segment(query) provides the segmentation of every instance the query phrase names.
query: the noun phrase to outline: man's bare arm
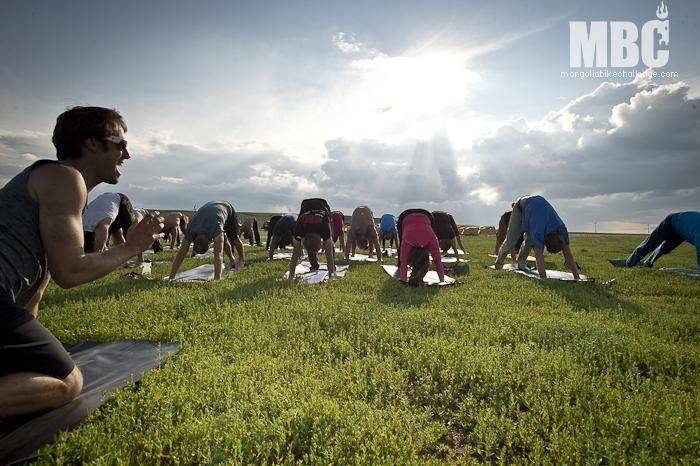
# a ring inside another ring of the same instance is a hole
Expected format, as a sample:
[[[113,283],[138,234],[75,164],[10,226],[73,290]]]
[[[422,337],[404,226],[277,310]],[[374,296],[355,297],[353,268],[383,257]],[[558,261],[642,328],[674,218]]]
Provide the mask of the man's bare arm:
[[[214,280],[220,280],[221,278],[223,261],[222,258],[222,252],[224,248],[225,237],[225,233],[221,233],[215,237],[213,243],[214,265]]]
[[[279,239],[277,235],[273,235],[270,243],[269,252],[269,260],[273,259],[274,252],[276,251],[279,241]]]
[[[52,277],[59,286],[66,288],[89,282],[103,276],[119,267],[129,259],[145,249],[153,242],[162,226],[162,219],[149,215],[135,227],[133,236],[125,243],[101,253],[88,254],[84,253],[84,240],[82,226],[82,210],[87,199],[87,190],[81,174],[75,169],[62,165],[51,164],[37,168],[30,176],[29,183],[30,194],[39,204],[40,231]]]
[[[191,241],[183,238],[181,245],[171,267],[171,271],[169,277],[170,280],[174,279],[175,275],[176,275],[188,252],[189,252]]]
[[[242,266],[244,263],[244,250],[243,245],[239,238],[235,237],[233,241],[233,247],[236,250],[238,258],[238,264]],[[231,258],[233,261],[233,256],[231,253]]]
[[[378,234],[375,229],[372,234],[371,237],[371,241],[374,245],[374,247],[377,252],[377,258],[379,262],[383,262],[382,253],[379,242],[379,238]]]
[[[564,244],[562,248],[562,253],[564,256],[567,267],[571,270],[573,275],[576,280],[579,280],[580,278],[578,267],[571,252],[570,245]]]
[[[103,251],[107,249],[109,234],[109,227],[113,221],[108,217],[98,222],[95,227],[94,234],[94,249],[87,252],[99,252]]]
[[[543,278],[547,278],[546,271],[545,263],[543,255],[543,251],[542,249],[534,248],[536,261],[536,266],[540,277]]]
[[[289,278],[290,280],[294,279],[296,266],[302,254],[302,243],[294,237],[293,242],[294,247],[290,263],[289,274]]]
[[[331,275],[335,273],[335,262],[334,264],[335,256],[334,258],[335,253],[334,244],[331,237],[324,241],[324,250],[326,257],[328,270]]]
[[[346,239],[343,252],[345,259],[349,258],[350,249],[355,247],[354,246],[354,235],[351,235],[349,231]]]

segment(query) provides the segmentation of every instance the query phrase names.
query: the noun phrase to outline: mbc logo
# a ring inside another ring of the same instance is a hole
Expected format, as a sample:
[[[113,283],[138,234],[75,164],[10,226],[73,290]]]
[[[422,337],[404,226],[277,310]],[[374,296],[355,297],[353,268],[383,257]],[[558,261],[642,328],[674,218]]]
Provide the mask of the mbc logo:
[[[641,45],[636,44],[640,34],[637,27],[633,22],[619,21],[594,21],[590,23],[590,32],[585,21],[573,21],[569,23],[570,29],[570,67],[633,67],[637,66],[640,58],[640,48],[642,61],[647,67],[656,68],[665,66],[669,59],[669,49],[657,49],[657,45],[669,45],[669,28],[668,9],[662,0],[656,11],[657,20],[652,20],[643,24],[641,31]],[[610,40],[610,59],[608,65],[608,36]],[[660,36],[657,44],[657,35]]]

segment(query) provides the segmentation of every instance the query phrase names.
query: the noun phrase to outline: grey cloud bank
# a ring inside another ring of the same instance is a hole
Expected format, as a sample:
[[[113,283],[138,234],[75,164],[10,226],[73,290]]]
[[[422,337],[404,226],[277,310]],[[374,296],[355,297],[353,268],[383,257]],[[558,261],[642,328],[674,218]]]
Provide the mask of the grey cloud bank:
[[[430,140],[406,140],[396,143],[338,138],[325,142],[325,152],[316,161],[303,163],[282,148],[274,148],[258,143],[244,143],[232,148],[204,148],[152,139],[142,146],[134,143],[133,158],[126,163],[118,186],[102,186],[90,195],[116,189],[129,195],[135,205],[163,209],[188,209],[214,199],[229,199],[239,211],[295,211],[304,197],[325,196],[333,207],[349,213],[358,205],[369,205],[377,215],[416,206],[453,211],[459,222],[495,225],[500,214],[520,195],[539,192],[550,200],[572,230],[592,230],[594,223],[616,222],[657,223],[670,211],[700,209],[700,188],[697,178],[700,168],[700,100],[689,97],[689,87],[681,82],[661,85],[639,79],[625,84],[606,83],[537,121],[520,120],[504,122],[469,148],[454,148],[446,131],[438,131]],[[38,157],[54,158],[49,134],[12,133],[0,131],[0,180],[2,184]],[[128,133],[138,137],[138,127]]]

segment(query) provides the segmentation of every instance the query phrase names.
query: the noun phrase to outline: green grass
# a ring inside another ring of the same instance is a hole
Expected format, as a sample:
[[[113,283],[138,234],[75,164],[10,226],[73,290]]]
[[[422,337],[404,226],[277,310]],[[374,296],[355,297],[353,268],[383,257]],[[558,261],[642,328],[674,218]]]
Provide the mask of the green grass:
[[[392,280],[375,264],[352,264],[347,277],[318,286],[298,286],[280,280],[288,262],[266,262],[263,248],[245,248],[253,267],[224,281],[201,284],[166,284],[160,280],[128,279],[121,269],[99,281],[69,291],[50,285],[39,319],[63,341],[130,339],[182,341],[182,351],[145,376],[141,383],[121,390],[77,430],[61,434],[55,443],[42,450],[41,463],[250,464],[288,462],[331,464],[535,463],[540,464],[698,464],[700,447],[700,281],[655,270],[612,268],[605,259],[625,256],[642,238],[638,236],[572,235],[572,250],[584,273],[596,277],[596,283],[549,282],[486,269],[494,237],[462,238],[471,256],[471,275],[460,277],[461,284],[452,287],[411,289]],[[657,265],[695,268],[695,250],[685,244]],[[152,266],[156,279],[168,274],[169,264]],[[563,269],[561,254],[546,259]],[[202,263],[188,258],[183,269]]]

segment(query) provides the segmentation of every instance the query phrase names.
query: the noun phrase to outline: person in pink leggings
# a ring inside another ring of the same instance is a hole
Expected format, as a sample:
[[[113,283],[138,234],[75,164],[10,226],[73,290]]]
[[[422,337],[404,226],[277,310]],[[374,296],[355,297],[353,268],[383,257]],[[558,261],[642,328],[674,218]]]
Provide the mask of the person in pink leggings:
[[[399,268],[400,280],[414,286],[420,284],[429,269],[429,254],[432,256],[440,281],[444,281],[444,270],[441,258],[439,243],[432,226],[433,218],[431,213],[423,209],[408,209],[400,214],[398,222],[399,246]],[[407,278],[409,265],[412,271],[410,279]]]

